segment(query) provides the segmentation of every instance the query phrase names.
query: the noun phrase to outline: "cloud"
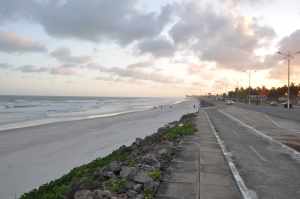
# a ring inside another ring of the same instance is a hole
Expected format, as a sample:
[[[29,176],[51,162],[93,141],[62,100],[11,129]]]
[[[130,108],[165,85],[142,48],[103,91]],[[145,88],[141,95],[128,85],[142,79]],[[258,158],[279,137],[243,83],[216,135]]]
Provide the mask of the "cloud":
[[[61,47],[51,52],[50,55],[55,58],[59,61],[63,63],[73,63],[80,64],[85,63],[91,61],[91,57],[87,56],[76,56],[72,55],[71,50],[68,48]]]
[[[144,62],[139,62],[132,64],[131,64],[126,67],[131,68],[145,68],[150,67],[155,64],[154,63],[153,61],[146,61]]]
[[[23,66],[16,68],[18,70],[25,73],[39,73],[48,72],[49,70],[49,69],[45,67],[41,67],[34,65],[23,65]]]
[[[169,57],[173,56],[176,50],[176,49],[173,43],[165,38],[156,38],[152,39],[146,39],[138,43],[138,48],[141,54],[146,54],[148,53],[156,57]]]
[[[196,3],[188,3],[177,6],[177,14],[179,18],[170,31],[170,35],[173,39],[175,44],[182,49],[188,49],[200,57],[202,61],[207,61],[216,62],[219,67],[230,68],[241,70],[247,65],[256,65],[258,58],[253,51],[261,47],[261,43],[263,40],[265,45],[274,38],[275,34],[271,27],[259,25],[255,19],[232,14],[225,10],[217,13],[214,9],[209,6],[203,7]]]
[[[71,0],[62,1],[58,0],[46,1],[26,0],[26,3],[15,0],[5,1],[1,3],[0,15],[7,20],[22,18],[20,19],[27,19],[33,22],[41,24],[49,35],[59,38],[74,38],[82,40],[95,41],[102,41],[106,39],[115,41],[122,45],[126,45],[131,43],[134,41],[154,37],[159,34],[168,22],[172,10],[167,6],[163,7],[160,13],[148,12],[137,9],[138,0],[128,0],[124,1],[114,0],[91,0],[87,1],[77,0]]]
[[[35,52],[43,52],[47,51],[47,48],[42,44],[34,41],[29,38],[24,37],[20,36],[13,32],[6,32],[0,31],[0,51],[8,53],[16,53]]]
[[[289,53],[294,54],[293,58],[291,60],[291,75],[294,76],[299,76],[300,74],[300,54],[295,54],[296,52],[300,52],[300,30],[296,30],[291,34],[290,35],[285,37],[278,42],[278,48],[280,52],[286,53],[291,52]],[[276,54],[275,55],[271,55],[267,56],[265,60],[265,64],[266,64],[273,68],[271,68],[269,75],[270,78],[279,80],[283,80],[287,79],[287,60],[285,60],[283,56]]]
[[[73,68],[66,67],[62,66],[53,68],[49,71],[51,73],[49,74],[56,75],[63,75],[67,76],[72,75],[76,75],[77,73],[77,71]]]
[[[165,75],[161,73],[154,71],[148,71],[142,70],[139,68],[134,68],[130,67],[122,68],[116,67],[108,68],[100,66],[99,65],[100,70],[102,73],[106,73],[119,78],[122,79],[139,80],[144,81],[148,81],[162,83],[182,83],[182,80],[179,79],[172,76]]]
[[[75,67],[71,67],[71,65],[64,65],[53,67],[42,67],[35,65],[24,65],[13,69],[26,73],[47,73],[53,75],[76,75],[77,73]]]
[[[4,69],[9,69],[13,68],[13,66],[7,63],[0,63],[0,70],[1,68]]]

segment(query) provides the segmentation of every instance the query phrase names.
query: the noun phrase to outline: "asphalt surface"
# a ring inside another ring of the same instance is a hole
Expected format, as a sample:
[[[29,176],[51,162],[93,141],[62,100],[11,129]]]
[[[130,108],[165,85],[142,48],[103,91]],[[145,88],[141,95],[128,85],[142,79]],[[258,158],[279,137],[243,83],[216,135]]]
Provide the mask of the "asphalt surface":
[[[295,107],[295,108],[289,110],[285,108],[281,105],[276,106],[264,105],[257,105],[240,103],[236,103],[235,106],[240,107],[246,109],[253,110],[259,112],[265,113],[271,116],[278,117],[284,119],[300,122],[300,109],[299,107]]]
[[[257,198],[268,199],[277,199],[300,198],[300,164],[283,150],[279,145],[269,141],[267,141],[258,136],[250,129],[233,120],[221,113],[218,109],[226,110],[225,106],[219,106],[215,108],[211,108],[206,110],[216,129],[219,135],[223,141],[228,151],[232,153],[232,157],[247,187],[257,195]],[[261,122],[267,132],[268,127],[263,120],[257,118],[256,123]],[[269,131],[276,129],[275,125],[269,125]],[[282,115],[285,116],[292,117],[292,114],[283,113]],[[245,111],[245,114],[252,114]],[[273,111],[275,113],[277,111],[267,109]]]

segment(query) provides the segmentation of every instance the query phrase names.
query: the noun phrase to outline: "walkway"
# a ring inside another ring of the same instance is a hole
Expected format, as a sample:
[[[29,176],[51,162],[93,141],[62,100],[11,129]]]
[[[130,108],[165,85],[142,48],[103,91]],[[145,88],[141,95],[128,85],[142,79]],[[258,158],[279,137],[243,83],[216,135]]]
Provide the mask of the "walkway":
[[[164,177],[163,181],[160,187],[156,198],[161,199],[236,199],[241,198],[239,191],[238,191],[234,182],[230,171],[215,137],[209,125],[204,111],[200,111],[196,119],[198,131],[195,135],[185,138],[181,145],[180,153],[170,166],[170,174]]]

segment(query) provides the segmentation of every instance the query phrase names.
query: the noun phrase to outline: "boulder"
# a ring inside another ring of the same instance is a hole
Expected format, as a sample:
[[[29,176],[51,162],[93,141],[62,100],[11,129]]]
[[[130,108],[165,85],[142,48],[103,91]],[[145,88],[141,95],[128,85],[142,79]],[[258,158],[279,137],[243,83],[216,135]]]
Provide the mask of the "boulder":
[[[150,190],[154,192],[156,192],[159,186],[159,183],[154,181],[150,181],[144,184],[144,189]]]
[[[160,168],[160,163],[155,156],[155,155],[150,153],[150,154],[145,155],[142,159],[142,162],[148,165],[152,166],[156,168]]]
[[[128,197],[131,198],[135,198],[136,197],[138,193],[137,192],[133,190],[129,190],[127,193]]]
[[[117,161],[113,161],[109,164],[108,169],[115,173],[117,173],[121,171],[121,164]]]
[[[134,143],[135,145],[140,146],[142,144],[143,140],[144,139],[138,138],[137,137]]]
[[[141,170],[142,171],[138,171],[136,175],[134,176],[133,180],[138,183],[145,184],[150,182],[154,180],[150,177],[148,175],[145,171]]]
[[[135,184],[133,187],[134,191],[137,191],[135,192],[140,193],[142,190],[142,184]]]
[[[98,190],[94,190],[93,194],[94,198],[92,199],[111,199],[112,197],[112,195],[110,191]]]
[[[75,199],[93,199],[93,192],[89,190],[80,190],[76,192],[75,191],[74,198]]]
[[[120,173],[120,177],[125,178],[132,179],[136,173],[137,171],[138,170],[134,167],[132,167],[122,166],[121,169]]]

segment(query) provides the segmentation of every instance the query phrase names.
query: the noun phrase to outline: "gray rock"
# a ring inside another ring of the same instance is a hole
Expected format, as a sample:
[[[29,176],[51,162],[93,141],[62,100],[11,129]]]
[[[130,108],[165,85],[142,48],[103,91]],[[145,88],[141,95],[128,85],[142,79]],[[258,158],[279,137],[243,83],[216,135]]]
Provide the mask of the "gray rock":
[[[135,199],[144,199],[144,196],[142,194],[138,194],[140,195],[137,195]]]
[[[158,151],[157,153],[161,156],[169,154],[168,153],[168,149],[167,148],[163,148],[159,150]]]
[[[119,162],[117,161],[113,161],[109,164],[108,169],[115,173],[117,173],[121,171],[121,166]]]
[[[160,168],[160,163],[157,159],[154,154],[148,154],[144,156],[142,160],[143,162],[144,163],[145,163],[156,168]]]
[[[132,179],[136,173],[137,171],[138,170],[134,167],[130,167],[124,166],[121,168],[120,177],[125,178]]]
[[[148,183],[154,180],[150,177],[148,175],[145,171],[141,170],[142,171],[138,171],[136,175],[135,175],[133,180],[138,183],[142,183],[143,184]]]
[[[142,190],[142,184],[135,184],[133,187],[134,191],[138,192],[139,194]]]
[[[94,198],[92,199],[111,199],[112,197],[112,195],[110,191],[97,190],[96,189],[93,193]]]
[[[81,190],[77,191],[74,195],[74,199],[93,199],[93,193],[89,190]]]
[[[154,192],[156,192],[157,188],[158,190],[159,183],[154,181],[150,181],[144,184],[144,189],[150,190]]]
[[[138,145],[142,145],[141,144],[143,140],[144,139],[138,138],[137,137],[134,143],[134,144],[140,146]]]
[[[102,176],[109,178],[115,178],[115,174],[111,171],[105,170],[102,171]]]
[[[136,197],[138,193],[137,192],[133,190],[129,190],[127,193],[128,197],[131,198],[135,198]]]

